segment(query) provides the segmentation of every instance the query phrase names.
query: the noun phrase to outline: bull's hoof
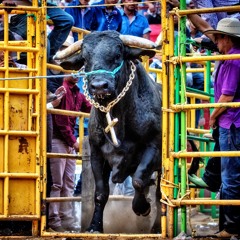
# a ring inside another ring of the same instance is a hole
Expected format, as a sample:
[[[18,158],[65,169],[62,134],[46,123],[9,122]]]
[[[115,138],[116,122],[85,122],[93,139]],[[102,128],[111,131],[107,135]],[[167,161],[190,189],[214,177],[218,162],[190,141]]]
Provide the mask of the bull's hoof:
[[[96,234],[103,233],[103,229],[98,229],[97,226],[89,226],[91,227],[87,228],[86,233],[92,233]]]
[[[151,206],[150,204],[146,199],[144,195],[140,195],[140,197],[134,197],[132,204],[132,208],[136,215],[140,216],[140,215],[144,216],[148,216],[150,214],[151,210]]]
[[[85,233],[99,234],[103,232],[101,232],[92,230],[90,231],[87,230]]]

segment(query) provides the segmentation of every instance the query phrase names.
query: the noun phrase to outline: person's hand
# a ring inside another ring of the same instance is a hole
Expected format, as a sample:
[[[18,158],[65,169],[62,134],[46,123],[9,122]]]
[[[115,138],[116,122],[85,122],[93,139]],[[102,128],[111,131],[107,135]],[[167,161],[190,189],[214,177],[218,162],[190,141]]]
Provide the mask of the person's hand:
[[[66,94],[66,90],[64,86],[62,86],[58,88],[55,92],[55,94],[57,98],[50,103],[52,104],[54,108],[58,106],[61,102],[62,97]]]
[[[78,151],[79,153],[79,143],[76,141],[73,146],[73,147],[77,153]]]
[[[210,117],[209,124],[212,129],[215,129],[217,127],[216,122],[216,118],[215,118],[211,116]]]
[[[58,98],[61,97],[61,98],[66,94],[66,90],[64,86],[59,87],[55,92],[55,94]]]
[[[179,7],[180,4],[178,0],[167,0],[168,4],[169,3],[174,7]]]

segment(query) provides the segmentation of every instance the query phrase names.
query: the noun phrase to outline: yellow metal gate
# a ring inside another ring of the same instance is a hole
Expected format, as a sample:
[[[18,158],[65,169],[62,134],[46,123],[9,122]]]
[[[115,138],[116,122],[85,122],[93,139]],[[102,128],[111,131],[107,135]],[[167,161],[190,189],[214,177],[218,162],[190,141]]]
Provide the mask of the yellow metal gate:
[[[4,20],[4,41],[0,41],[0,51],[4,52],[3,66],[0,69],[0,221],[32,221],[32,235],[38,235],[38,223],[40,219],[41,211],[41,201],[42,184],[45,177],[44,172],[46,150],[46,124],[41,124],[46,122],[46,79],[40,79],[36,76],[46,76],[46,52],[45,9],[38,7],[37,1],[33,1],[32,6],[16,6],[11,12],[11,14],[27,14],[27,39],[20,41],[8,41],[8,31],[9,27],[8,20],[10,15],[7,7],[0,5],[0,13]],[[21,69],[9,66],[9,56],[14,52],[19,59],[21,53],[25,53],[27,57],[26,69]]]

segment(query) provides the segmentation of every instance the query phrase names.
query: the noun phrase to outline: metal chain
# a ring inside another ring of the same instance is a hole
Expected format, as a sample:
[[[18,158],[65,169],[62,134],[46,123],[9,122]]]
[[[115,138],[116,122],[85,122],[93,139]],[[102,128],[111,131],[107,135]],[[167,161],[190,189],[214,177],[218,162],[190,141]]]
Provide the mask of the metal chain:
[[[90,96],[87,87],[87,79],[86,81],[84,77],[84,86],[83,84],[84,95],[85,95],[87,100],[96,108],[97,108],[101,111],[106,113],[109,112],[112,107],[116,104],[124,97],[126,93],[129,89],[129,88],[132,84],[132,82],[135,77],[135,75],[136,67],[132,61],[130,61],[131,65],[131,72],[129,76],[129,79],[122,91],[117,97],[117,98],[112,101],[105,107],[101,105],[93,99]]]

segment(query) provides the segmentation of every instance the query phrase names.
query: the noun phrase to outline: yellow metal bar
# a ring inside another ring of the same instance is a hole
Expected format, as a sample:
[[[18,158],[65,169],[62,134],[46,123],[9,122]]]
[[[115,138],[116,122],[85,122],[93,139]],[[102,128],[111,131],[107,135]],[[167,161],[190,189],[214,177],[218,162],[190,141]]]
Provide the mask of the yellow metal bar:
[[[190,62],[208,61],[221,60],[227,60],[240,59],[240,54],[230,54],[232,55],[226,54],[228,55],[223,55],[205,56],[187,57],[172,57],[170,61],[171,61],[175,64],[179,63]]]
[[[79,117],[79,155],[82,155],[82,146],[84,135],[84,117]]]
[[[171,106],[172,110],[177,110],[175,111],[184,110],[190,109],[197,108],[195,109],[206,108],[212,108],[229,107],[236,108],[240,107],[240,102],[232,102],[230,103],[215,103],[199,104],[183,104],[173,105]]]
[[[19,5],[15,7],[14,8],[10,6],[8,7],[9,6],[0,5],[0,9],[14,9],[11,12],[11,14],[23,14],[27,12],[25,11],[33,12],[37,12],[41,11],[41,8],[39,7],[25,6]]]
[[[216,151],[214,152],[179,152],[171,153],[173,157],[177,158],[188,157],[228,157],[233,157],[240,156],[240,151],[229,151],[231,152],[223,151]]]
[[[29,136],[34,137],[38,135],[38,133],[36,132],[21,131],[11,130],[0,130],[0,135],[5,135],[7,134],[13,136]]]
[[[14,51],[14,52],[21,51],[28,52],[32,52],[36,53],[40,51],[39,50],[38,48],[28,47],[28,45],[26,49],[26,46],[18,47],[20,46],[1,46],[2,51],[3,50]]]
[[[187,128],[187,131],[191,133],[201,134],[210,133],[210,129],[206,130],[207,129],[201,129],[191,128]]]
[[[171,90],[170,98],[172,94],[172,90],[169,83],[172,81],[173,83],[173,75],[169,74],[174,72],[172,68],[170,71],[171,63],[169,60],[170,51],[172,55],[172,49],[174,49],[172,32],[173,28],[173,23],[169,18],[167,14],[167,4],[165,0],[162,0],[161,3],[162,9],[161,7],[162,25],[162,50],[161,48],[162,56],[162,63],[163,61],[161,78],[162,86],[162,109],[169,109],[169,94]],[[170,133],[173,129],[173,120],[170,116],[168,112],[162,110],[162,137],[163,135],[162,142],[162,177],[169,179],[173,179],[172,172],[172,160],[169,159],[169,151],[170,141],[172,142],[172,138],[170,139]],[[171,210],[167,213],[168,209],[164,203],[162,203],[162,215],[161,219],[162,231],[162,237],[164,238],[168,235],[171,239],[173,235],[172,227],[173,229],[173,213]],[[169,188],[165,187],[161,184],[161,191],[164,191],[166,197],[173,197],[173,192]],[[163,194],[161,198],[166,198]],[[174,101],[172,97],[170,101]]]
[[[54,233],[43,231],[42,234],[43,237],[57,236],[73,238],[75,237],[79,238],[94,239],[108,239],[106,240],[112,239],[117,240],[117,239],[121,240],[128,239],[135,239],[133,240],[140,239],[144,239],[142,240],[151,239],[157,239],[155,240],[164,239],[161,234],[117,234],[108,234],[100,233],[102,234],[90,233],[58,233],[54,232]]]
[[[25,69],[12,68],[4,67],[0,67],[0,71],[4,71],[8,70],[10,74],[11,72],[16,73],[23,73],[36,72],[37,74],[38,70],[36,69],[31,68]],[[1,78],[0,77],[0,81],[7,80],[12,80],[10,79],[16,80],[16,78],[11,78],[7,77],[3,79]]]
[[[231,205],[238,206],[240,205],[240,201],[238,200],[215,200],[199,199],[200,198],[193,200],[189,199],[185,199],[171,200],[172,203],[179,207],[179,206],[188,205]]]
[[[233,12],[240,11],[240,6],[224,6],[226,7],[222,7],[206,8],[200,8],[184,10],[179,10],[178,8],[174,8],[171,12],[170,10],[170,14],[176,14],[180,16],[183,16],[191,14],[199,14],[206,13],[223,12]]]
[[[1,173],[0,174],[0,178],[8,177],[11,178],[36,178],[40,175],[37,173],[9,173],[3,172]]]
[[[209,100],[210,98],[211,97],[200,94],[196,93],[186,92],[186,96],[190,98],[198,99],[205,100]],[[195,100],[194,101],[195,103]]]
[[[55,153],[47,153],[47,157],[50,158],[59,158],[63,157],[64,158],[68,158],[74,160],[78,159],[82,159],[82,156],[81,155],[71,154]]]
[[[175,115],[172,111],[168,113],[169,117],[169,134],[168,145],[164,146],[168,149],[168,165],[169,169],[168,170],[169,174],[170,175],[166,176],[170,183],[174,183],[174,159],[170,154],[169,152],[173,152],[174,150],[174,138],[175,124],[174,126],[175,119]],[[169,104],[170,106],[174,104],[175,102],[175,87],[174,70],[174,66],[173,64],[169,64],[169,72],[168,76],[169,88]],[[169,16],[169,30],[168,35],[169,42],[168,55],[173,57],[174,53],[174,20],[173,16]],[[174,210],[170,205],[169,207],[165,206],[166,210],[167,212],[168,210],[168,217],[169,221],[167,225],[168,227],[168,236],[173,239],[174,229]],[[168,191],[168,196],[171,200],[174,197],[173,188],[170,187]],[[170,185],[172,184],[168,184],[168,186]]]
[[[34,89],[27,89],[25,90],[21,89],[5,88],[0,88],[0,93],[5,93],[11,91],[11,93],[18,94],[24,94],[22,93],[29,94],[39,94],[39,91]]]
[[[82,199],[82,197],[50,197],[52,198],[48,197],[50,198],[46,198],[46,202],[58,202],[75,201],[81,201]],[[133,199],[133,196],[129,196],[117,195],[110,195],[109,198],[110,200],[117,201],[128,201]]]
[[[87,118],[91,116],[89,115],[91,114],[83,112],[71,111],[66,110],[54,109],[47,109],[47,112],[53,114],[66,115],[70,116],[83,117],[87,117]]]
[[[39,219],[39,216],[37,215],[16,215],[8,214],[10,215],[5,214],[7,215],[0,215],[0,219],[3,220],[10,220],[10,219],[14,221],[18,220],[19,221],[25,221],[30,220]],[[7,239],[12,239],[12,237],[11,236],[7,236],[10,237]],[[2,238],[0,239],[2,240]],[[25,237],[26,239],[26,236]]]

